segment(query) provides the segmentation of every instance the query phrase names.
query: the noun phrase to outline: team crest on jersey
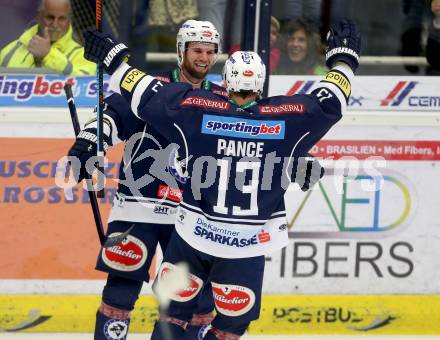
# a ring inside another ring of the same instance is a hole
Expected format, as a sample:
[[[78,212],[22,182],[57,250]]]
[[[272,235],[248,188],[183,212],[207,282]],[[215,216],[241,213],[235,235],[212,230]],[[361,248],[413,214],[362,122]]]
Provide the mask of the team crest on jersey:
[[[280,105],[268,105],[260,106],[259,109],[262,114],[281,113],[303,113],[305,112],[305,108],[304,104],[300,103],[284,103]]]
[[[205,114],[203,117],[201,132],[207,134],[252,139],[284,139],[285,129],[285,120],[254,120],[241,118],[212,115]]]
[[[182,101],[181,104],[183,106],[193,106],[210,109],[219,110],[229,110],[230,106],[230,103],[222,100],[214,100],[201,97],[193,96],[191,96]]]
[[[109,319],[104,325],[104,333],[106,337],[106,339],[111,340],[125,340],[128,332],[128,320],[121,320]]]
[[[134,271],[142,267],[147,258],[147,249],[144,243],[140,240],[132,235],[128,235],[124,241],[117,245],[107,248],[103,248],[102,253],[102,259],[108,267],[121,271]],[[109,235],[109,237],[120,235],[120,231]]]
[[[197,296],[203,285],[203,280],[196,276],[190,273],[189,276],[189,285],[184,289],[171,295],[170,299],[179,302],[185,302],[190,300]],[[158,284],[160,284],[160,281],[164,279],[165,276],[175,268],[175,264],[164,262],[160,267],[158,276],[159,280]]]
[[[253,291],[249,288],[237,285],[228,285],[211,282],[212,286],[214,301],[217,310],[221,313],[228,316],[240,316],[246,313],[254,306],[255,302],[255,295]]]
[[[186,160],[180,160],[180,158],[177,150],[173,149],[170,153],[169,156],[169,160],[168,169],[171,175],[178,181],[183,184],[187,182],[189,176],[186,170]]]

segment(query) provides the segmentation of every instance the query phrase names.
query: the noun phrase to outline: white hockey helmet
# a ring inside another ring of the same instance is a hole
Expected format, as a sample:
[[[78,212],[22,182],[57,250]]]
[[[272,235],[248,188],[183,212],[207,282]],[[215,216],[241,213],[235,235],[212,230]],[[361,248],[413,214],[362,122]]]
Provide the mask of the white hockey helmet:
[[[192,42],[196,42],[213,43],[215,47],[216,56],[214,60],[214,64],[216,60],[219,53],[221,53],[220,35],[214,25],[208,21],[188,20],[183,23],[177,34],[176,43],[178,64],[180,68],[183,62],[184,54],[187,47],[187,43]]]
[[[263,90],[266,74],[266,69],[265,65],[257,53],[250,51],[238,51],[233,53],[225,63],[223,70],[223,77],[228,94],[231,92],[239,92],[242,90],[256,92],[261,98]]]

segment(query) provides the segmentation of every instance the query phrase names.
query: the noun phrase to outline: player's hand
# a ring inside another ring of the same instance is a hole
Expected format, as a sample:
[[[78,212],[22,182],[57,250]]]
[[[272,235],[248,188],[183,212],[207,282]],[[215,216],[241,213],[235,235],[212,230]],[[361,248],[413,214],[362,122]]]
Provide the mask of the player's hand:
[[[86,128],[79,133],[75,142],[70,149],[68,153],[68,157],[78,157],[80,164],[80,168],[72,166],[74,177],[78,179],[77,182],[79,182],[86,178],[88,172],[87,169],[87,161],[93,157],[97,155],[97,141],[96,128]],[[109,139],[104,133],[103,140],[104,138],[104,152],[108,151]]]
[[[336,62],[343,62],[349,65],[354,73],[359,65],[359,58],[361,47],[361,37],[353,21],[348,19],[343,19],[333,27],[329,31],[327,35],[326,64],[329,68],[332,68]]]
[[[129,55],[129,48],[123,44],[116,41],[108,34],[96,31],[97,30],[88,30],[84,32],[85,45],[84,48],[84,57],[88,60],[97,63],[102,64],[107,73],[112,74]]]
[[[321,165],[318,160],[311,155],[312,154],[308,154],[303,160],[299,162],[295,178],[295,182],[300,186],[301,190],[305,192],[312,188],[325,174],[325,169]]]

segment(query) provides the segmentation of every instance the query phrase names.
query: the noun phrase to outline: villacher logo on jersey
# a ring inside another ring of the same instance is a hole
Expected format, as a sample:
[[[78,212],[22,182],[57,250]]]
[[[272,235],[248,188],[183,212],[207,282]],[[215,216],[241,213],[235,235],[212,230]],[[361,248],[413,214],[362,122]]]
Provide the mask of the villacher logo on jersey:
[[[285,121],[264,121],[245,119],[241,119],[232,117],[228,117],[209,115],[204,115],[202,125],[202,133],[246,138],[269,139],[284,139]]]

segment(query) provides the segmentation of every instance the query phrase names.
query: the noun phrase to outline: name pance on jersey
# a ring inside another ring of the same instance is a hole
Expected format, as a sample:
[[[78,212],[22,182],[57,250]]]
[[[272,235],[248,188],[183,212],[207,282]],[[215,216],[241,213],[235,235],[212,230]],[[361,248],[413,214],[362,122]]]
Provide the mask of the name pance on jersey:
[[[232,140],[218,139],[217,153],[222,154],[226,156],[249,157],[263,157],[263,150],[264,142],[258,142],[238,141]]]

